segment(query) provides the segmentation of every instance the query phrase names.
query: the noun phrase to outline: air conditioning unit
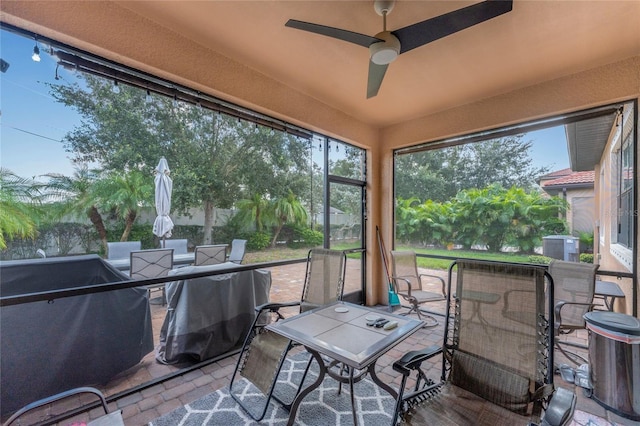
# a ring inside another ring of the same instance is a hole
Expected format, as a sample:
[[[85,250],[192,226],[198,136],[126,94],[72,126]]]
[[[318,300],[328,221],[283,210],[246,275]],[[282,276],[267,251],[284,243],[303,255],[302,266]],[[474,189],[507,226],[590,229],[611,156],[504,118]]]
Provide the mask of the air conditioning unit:
[[[568,261],[579,261],[579,241],[577,237],[562,235],[554,235],[543,237],[543,255],[549,257],[556,259]]]

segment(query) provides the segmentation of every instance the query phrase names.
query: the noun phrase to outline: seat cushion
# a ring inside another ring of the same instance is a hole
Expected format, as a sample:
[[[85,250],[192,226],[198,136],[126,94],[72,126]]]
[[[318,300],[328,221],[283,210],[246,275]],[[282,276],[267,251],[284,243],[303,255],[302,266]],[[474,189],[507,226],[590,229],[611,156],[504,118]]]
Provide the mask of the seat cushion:
[[[455,385],[471,392],[487,400],[516,413],[524,415],[529,414],[531,407],[530,401],[531,397],[529,379],[515,373],[495,363],[461,351],[456,351],[454,355],[450,380]]]
[[[419,303],[431,301],[444,300],[444,296],[440,293],[431,292],[420,290],[416,290],[411,292],[411,296],[413,296],[417,301]]]
[[[520,415],[490,402],[472,393],[447,382],[441,389],[440,393],[417,405],[405,418],[406,424],[411,425],[466,426],[502,426],[527,425],[529,420],[527,416]]]

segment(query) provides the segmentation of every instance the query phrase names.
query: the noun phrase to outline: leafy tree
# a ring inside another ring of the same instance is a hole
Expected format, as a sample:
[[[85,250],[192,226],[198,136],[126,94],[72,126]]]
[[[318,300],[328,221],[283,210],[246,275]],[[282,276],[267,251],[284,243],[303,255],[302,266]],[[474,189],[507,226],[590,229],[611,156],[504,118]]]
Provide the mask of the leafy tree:
[[[257,232],[263,232],[264,214],[268,207],[268,201],[259,194],[254,194],[252,198],[248,199],[239,200],[237,204],[238,209],[237,218],[245,229],[249,228],[250,224],[254,226]]]
[[[70,132],[64,137],[66,149],[73,153],[75,161],[98,162],[106,171],[139,170],[152,171],[161,156],[165,156],[172,171],[173,182],[172,209],[186,214],[190,208],[201,208],[204,212],[204,244],[211,242],[215,207],[231,208],[237,200],[247,197],[243,193],[260,194],[268,198],[286,196],[288,189],[300,194],[309,194],[308,175],[308,142],[298,138],[184,102],[176,102],[166,97],[152,95],[149,102],[143,90],[121,85],[120,93],[113,93],[111,81],[85,74],[83,84],[63,85],[49,85],[54,99],[78,110],[83,118],[81,125]]]
[[[127,241],[135,221],[138,216],[141,207],[152,205],[153,201],[154,188],[150,177],[137,170],[121,173],[112,172],[95,183],[95,194],[104,206],[106,210],[113,212],[124,221],[124,229],[120,241]]]
[[[41,193],[39,185],[31,179],[21,178],[9,170],[0,167],[0,249],[7,249],[7,239],[20,238],[35,238],[37,234],[37,229],[38,219],[40,215],[39,202],[39,197]]]
[[[49,179],[45,186],[49,201],[54,201],[58,217],[62,217],[68,213],[77,217],[86,217],[90,220],[99,236],[101,242],[106,254],[107,248],[107,230],[101,214],[98,209],[99,200],[94,190],[93,186],[98,180],[99,171],[90,169],[86,163],[82,163],[74,168],[73,176],[67,176],[56,173],[44,174]]]
[[[397,197],[405,199],[415,197],[421,200],[429,199],[442,202],[451,199],[461,190],[473,188],[485,188],[494,183],[506,188],[514,186],[530,189],[534,187],[536,178],[548,172],[548,168],[543,167],[537,168],[532,166],[529,152],[533,141],[523,142],[524,135],[516,135],[498,139],[397,156],[395,170],[395,188]]]
[[[295,224],[301,224],[306,223],[308,216],[307,212],[295,195],[291,191],[287,196],[278,198],[271,203],[269,211],[269,215],[275,226],[273,237],[271,243],[271,247],[275,248],[278,237],[284,225],[288,223]]]

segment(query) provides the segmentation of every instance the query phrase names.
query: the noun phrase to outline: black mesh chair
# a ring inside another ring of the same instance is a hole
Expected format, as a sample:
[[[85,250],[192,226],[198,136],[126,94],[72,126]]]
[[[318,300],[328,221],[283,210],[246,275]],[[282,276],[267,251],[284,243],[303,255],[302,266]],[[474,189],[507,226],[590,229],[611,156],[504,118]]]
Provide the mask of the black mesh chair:
[[[257,314],[251,329],[246,338],[229,385],[230,394],[254,420],[259,421],[264,417],[274,390],[280,370],[287,354],[292,347],[292,342],[285,338],[264,328],[271,321],[276,321],[284,318],[281,312],[282,308],[299,306],[299,311],[304,312],[342,299],[346,264],[346,254],[342,251],[319,249],[311,249],[308,254],[305,278],[301,300],[288,303],[269,303],[256,308]],[[310,359],[300,383],[303,383],[311,361]],[[246,391],[248,386],[252,387],[250,391]]]
[[[514,425],[521,424],[564,425],[571,419],[576,399],[574,392],[561,388],[555,389],[553,383],[553,346],[554,342],[552,297],[553,291],[553,280],[543,267],[468,260],[457,260],[449,269],[448,303],[443,345],[409,352],[392,366],[403,375],[395,413],[408,424],[459,425]],[[424,361],[437,355],[442,357],[442,371],[440,379],[436,382],[428,378],[421,367]],[[512,311],[524,312],[517,320],[504,313]],[[410,376],[414,385],[405,391]]]

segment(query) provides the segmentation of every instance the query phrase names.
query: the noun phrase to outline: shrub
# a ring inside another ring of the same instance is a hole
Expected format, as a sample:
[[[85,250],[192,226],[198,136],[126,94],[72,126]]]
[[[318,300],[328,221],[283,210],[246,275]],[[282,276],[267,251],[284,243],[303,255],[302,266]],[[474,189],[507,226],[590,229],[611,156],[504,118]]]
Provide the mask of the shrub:
[[[531,263],[548,265],[553,259],[549,257],[540,255],[532,255],[528,256],[528,261]]]
[[[580,262],[593,264],[594,262],[594,255],[589,253],[581,253],[579,256],[579,258]]]
[[[256,232],[249,235],[247,239],[247,248],[250,250],[262,250],[270,246],[271,242],[271,238],[270,234],[262,232]]]
[[[288,246],[292,248],[316,247],[322,245],[324,240],[324,236],[322,232],[317,231],[304,227],[294,227],[293,230],[291,240],[290,238],[288,242]]]

